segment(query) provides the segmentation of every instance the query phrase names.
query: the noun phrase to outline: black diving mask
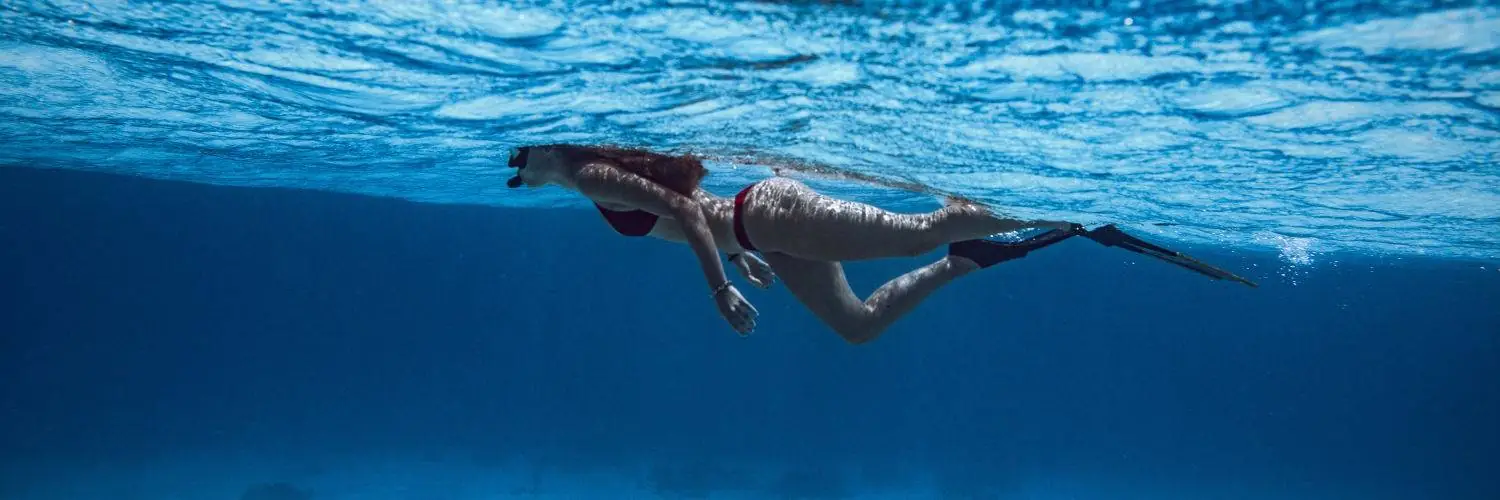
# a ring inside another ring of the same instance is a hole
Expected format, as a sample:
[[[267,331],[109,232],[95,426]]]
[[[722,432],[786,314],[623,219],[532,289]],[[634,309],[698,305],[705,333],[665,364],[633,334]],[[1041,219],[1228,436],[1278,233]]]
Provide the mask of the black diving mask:
[[[509,167],[518,169],[524,169],[527,165],[530,147],[520,147],[512,150],[508,162]],[[507,181],[508,188],[517,188],[524,185],[519,173]]]

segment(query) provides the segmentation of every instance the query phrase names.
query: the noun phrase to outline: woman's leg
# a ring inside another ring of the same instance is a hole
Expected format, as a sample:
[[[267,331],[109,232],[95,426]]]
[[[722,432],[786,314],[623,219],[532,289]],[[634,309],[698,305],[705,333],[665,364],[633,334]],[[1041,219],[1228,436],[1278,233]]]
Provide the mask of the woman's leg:
[[[763,252],[777,252],[813,261],[847,261],[882,258],[919,256],[953,242],[982,238],[996,234],[1030,228],[1067,228],[1066,222],[1024,221],[999,217],[981,206],[966,204],[949,205],[932,212],[916,214],[895,213],[866,204],[842,200],[823,195],[794,180],[783,178],[772,178],[757,184],[749,194],[743,210],[743,223],[752,243]]]
[[[962,258],[946,256],[931,264],[914,270],[889,281],[862,301],[856,297],[846,279],[842,266],[837,262],[808,260],[781,253],[762,253],[763,257],[772,267],[790,292],[820,319],[848,342],[858,344],[874,340],[893,323],[912,310],[933,292],[955,279],[980,268],[975,263]]]

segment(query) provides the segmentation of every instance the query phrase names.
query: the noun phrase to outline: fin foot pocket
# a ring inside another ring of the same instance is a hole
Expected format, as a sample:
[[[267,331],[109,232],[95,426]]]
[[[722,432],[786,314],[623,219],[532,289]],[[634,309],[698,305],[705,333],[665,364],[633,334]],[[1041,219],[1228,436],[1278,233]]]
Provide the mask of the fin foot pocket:
[[[1000,242],[983,239],[976,239],[954,242],[949,245],[949,255],[965,258],[974,262],[984,269],[999,263],[1024,257],[1031,251],[1065,240],[1079,233],[1054,229],[1018,242]]]

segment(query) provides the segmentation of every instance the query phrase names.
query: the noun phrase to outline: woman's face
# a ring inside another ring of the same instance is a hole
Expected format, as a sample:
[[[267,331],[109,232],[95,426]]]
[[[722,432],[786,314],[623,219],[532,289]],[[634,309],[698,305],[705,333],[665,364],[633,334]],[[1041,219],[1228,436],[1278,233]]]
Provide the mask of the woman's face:
[[[518,187],[522,185],[533,188],[545,186],[553,179],[560,170],[560,159],[550,148],[540,147],[522,147],[511,152],[511,166],[518,168],[517,177],[519,184],[512,182],[510,187]]]

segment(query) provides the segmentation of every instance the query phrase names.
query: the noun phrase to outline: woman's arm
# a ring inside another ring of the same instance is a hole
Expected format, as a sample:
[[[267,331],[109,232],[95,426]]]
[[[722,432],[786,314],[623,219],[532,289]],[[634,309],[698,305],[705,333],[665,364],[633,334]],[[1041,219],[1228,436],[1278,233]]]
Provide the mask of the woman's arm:
[[[685,241],[695,252],[710,290],[719,291],[728,281],[706,218],[700,205],[696,200],[666,188],[649,180],[604,163],[591,163],[580,168],[576,173],[575,184],[580,192],[597,201],[607,200],[627,204],[664,217],[671,217],[680,225]]]
[[[775,272],[764,260],[749,252],[739,253],[733,253],[725,251],[727,258],[738,270],[745,279],[757,287],[764,289],[769,288],[776,280]],[[662,217],[657,222],[649,234],[655,238],[676,243],[686,243],[687,239],[681,225],[674,218]]]

